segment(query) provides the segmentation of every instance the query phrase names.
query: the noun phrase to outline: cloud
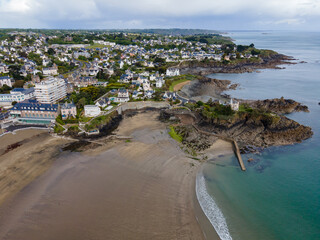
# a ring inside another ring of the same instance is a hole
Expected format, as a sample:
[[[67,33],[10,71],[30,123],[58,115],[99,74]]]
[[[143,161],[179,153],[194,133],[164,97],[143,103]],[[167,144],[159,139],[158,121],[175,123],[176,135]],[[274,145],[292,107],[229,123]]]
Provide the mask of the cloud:
[[[219,28],[224,28],[223,21],[228,22],[228,26],[232,26],[230,19],[234,20],[233,24],[237,28],[241,22],[245,27],[254,23],[259,24],[268,23],[268,25],[302,25],[308,23],[307,18],[320,19],[320,0],[223,0],[119,0],[0,0],[0,19],[1,27],[33,27],[56,28],[115,28],[150,27],[154,26],[161,27],[187,27],[186,22],[191,27],[199,25],[199,27],[207,25],[210,23],[219,23]]]

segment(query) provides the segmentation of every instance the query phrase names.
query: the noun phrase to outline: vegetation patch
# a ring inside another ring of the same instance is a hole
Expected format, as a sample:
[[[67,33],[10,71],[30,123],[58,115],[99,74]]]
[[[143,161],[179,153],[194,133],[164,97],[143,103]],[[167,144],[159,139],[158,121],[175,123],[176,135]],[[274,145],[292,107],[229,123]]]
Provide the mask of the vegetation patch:
[[[57,124],[56,124],[54,128],[54,132],[58,134],[62,133],[64,130],[65,129],[61,126]]]
[[[175,140],[180,143],[183,141],[183,137],[176,132],[174,127],[172,126],[170,126],[170,128],[169,135]]]

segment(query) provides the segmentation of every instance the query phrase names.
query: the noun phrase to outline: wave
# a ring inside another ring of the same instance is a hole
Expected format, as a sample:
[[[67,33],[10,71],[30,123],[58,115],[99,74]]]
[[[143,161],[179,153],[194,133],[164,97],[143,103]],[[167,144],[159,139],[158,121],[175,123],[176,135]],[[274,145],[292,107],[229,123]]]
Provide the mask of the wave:
[[[222,240],[232,240],[226,221],[221,211],[218,207],[214,200],[208,193],[206,187],[205,179],[203,175],[204,174],[199,173],[197,176],[196,181],[196,192],[197,198],[202,209],[205,214],[214,228],[221,239]]]

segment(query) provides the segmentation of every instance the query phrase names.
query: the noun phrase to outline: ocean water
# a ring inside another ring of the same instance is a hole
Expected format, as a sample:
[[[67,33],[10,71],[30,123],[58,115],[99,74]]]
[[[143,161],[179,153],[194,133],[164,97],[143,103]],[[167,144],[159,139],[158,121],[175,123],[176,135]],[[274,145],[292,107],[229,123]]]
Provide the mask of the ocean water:
[[[280,147],[273,147],[264,151],[259,155],[248,154],[243,156],[244,160],[252,157],[256,160],[251,163],[245,162],[247,172],[242,172],[235,157],[231,156],[224,156],[206,164],[197,179],[197,194],[202,207],[222,239],[249,240],[313,240],[320,239],[320,105],[317,104],[320,100],[320,33],[284,32],[235,32],[229,35],[239,44],[249,44],[254,43],[257,48],[271,49],[298,59],[296,63],[302,61],[308,62],[294,65],[284,65],[285,69],[277,70],[270,69],[259,72],[239,74],[213,74],[212,77],[220,79],[228,79],[240,84],[240,88],[226,93],[234,97],[246,99],[260,99],[280,97],[291,98],[308,106],[311,113],[294,113],[286,116],[305,125],[311,126],[314,132],[314,136],[300,144]]]

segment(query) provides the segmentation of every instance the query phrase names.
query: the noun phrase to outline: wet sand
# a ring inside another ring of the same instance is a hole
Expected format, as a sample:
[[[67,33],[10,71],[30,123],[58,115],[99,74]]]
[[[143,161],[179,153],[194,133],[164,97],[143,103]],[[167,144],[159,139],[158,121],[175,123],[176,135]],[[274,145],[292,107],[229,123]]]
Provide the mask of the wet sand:
[[[0,137],[0,204],[20,190],[29,183],[46,171],[52,165],[54,158],[59,152],[59,145],[69,142],[69,141],[54,138],[50,136],[47,129],[42,130],[32,129],[18,131],[14,134],[10,133]]]
[[[165,125],[156,119],[158,114],[152,113],[143,113],[122,121],[117,134],[124,136],[132,136],[132,140],[111,143],[113,147],[101,147],[82,153],[62,153],[54,162],[51,168],[0,207],[0,239],[30,239],[34,240],[67,239],[204,239],[219,239],[217,235],[204,216],[195,198],[195,178],[201,163],[186,157],[185,153],[181,150],[177,143],[168,136]]]

